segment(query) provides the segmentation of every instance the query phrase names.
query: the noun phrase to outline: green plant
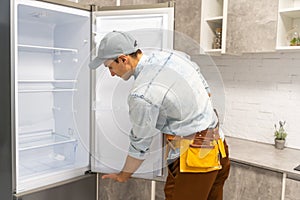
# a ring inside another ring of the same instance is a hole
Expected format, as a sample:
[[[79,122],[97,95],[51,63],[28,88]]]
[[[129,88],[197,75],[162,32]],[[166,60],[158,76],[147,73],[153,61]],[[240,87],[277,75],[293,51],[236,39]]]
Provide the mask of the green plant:
[[[290,42],[290,46],[296,46],[297,44],[297,37],[296,39],[295,37],[291,39]]]
[[[298,37],[297,40],[296,44],[297,42],[297,46],[300,46],[300,37]]]
[[[275,128],[275,132],[274,133],[275,139],[280,140],[285,140],[286,136],[287,138],[287,133],[284,128],[284,125],[287,123],[284,121],[279,121],[279,126],[278,130],[276,124],[274,124]]]

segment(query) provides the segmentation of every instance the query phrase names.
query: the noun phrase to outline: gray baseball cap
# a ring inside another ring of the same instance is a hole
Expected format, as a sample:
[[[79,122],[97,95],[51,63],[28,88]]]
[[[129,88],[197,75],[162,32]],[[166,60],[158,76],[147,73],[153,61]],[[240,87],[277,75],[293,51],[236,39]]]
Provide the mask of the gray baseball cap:
[[[101,65],[105,60],[118,58],[117,57],[122,54],[123,54],[127,55],[136,52],[138,49],[138,45],[136,40],[133,36],[126,32],[116,31],[115,31],[107,33],[101,41],[98,50],[98,55],[90,62],[89,66],[91,69],[95,69]]]

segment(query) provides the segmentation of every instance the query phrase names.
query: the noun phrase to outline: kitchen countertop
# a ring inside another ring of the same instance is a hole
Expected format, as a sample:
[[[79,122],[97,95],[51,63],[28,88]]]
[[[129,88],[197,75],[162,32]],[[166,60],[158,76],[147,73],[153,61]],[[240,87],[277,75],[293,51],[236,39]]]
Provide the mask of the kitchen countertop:
[[[288,177],[293,177],[300,178],[300,171],[293,170],[296,166],[300,165],[300,149],[285,148],[282,150],[277,149],[271,144],[257,142],[231,137],[226,137],[226,141],[229,145],[229,149],[230,159],[233,161],[267,169],[283,173],[287,173]]]

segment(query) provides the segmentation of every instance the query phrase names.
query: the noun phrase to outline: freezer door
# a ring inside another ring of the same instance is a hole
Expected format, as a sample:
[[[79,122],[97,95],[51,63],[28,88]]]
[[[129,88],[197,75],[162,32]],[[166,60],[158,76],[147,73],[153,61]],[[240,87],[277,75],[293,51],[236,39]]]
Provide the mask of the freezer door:
[[[133,77],[127,81],[111,76],[108,69],[100,66],[95,72],[93,81],[94,87],[92,92],[93,94],[94,134],[92,155],[92,171],[104,173],[117,172],[121,170],[127,155],[129,144],[129,133],[131,129],[131,124],[129,118],[129,111],[127,103],[127,97],[134,81]],[[174,13],[172,6],[167,8],[136,9],[124,10],[101,11],[94,13],[95,23],[93,28],[94,40],[96,48],[105,34],[113,30],[126,31],[130,31],[137,39],[142,50],[146,54],[150,48],[172,48],[173,44],[173,23]],[[139,177],[152,179],[162,175],[163,157],[163,139],[162,134],[158,134],[152,141],[150,157],[146,159],[142,165],[134,175],[135,177]]]
[[[82,175],[89,167],[89,127],[90,117],[89,69],[86,67],[89,61],[90,43],[90,12],[73,8],[43,2],[26,0],[17,0],[14,6],[14,54],[15,66],[13,66],[15,99],[13,99],[15,113],[13,113],[15,130],[15,168],[16,180],[15,193],[19,193],[32,190]]]

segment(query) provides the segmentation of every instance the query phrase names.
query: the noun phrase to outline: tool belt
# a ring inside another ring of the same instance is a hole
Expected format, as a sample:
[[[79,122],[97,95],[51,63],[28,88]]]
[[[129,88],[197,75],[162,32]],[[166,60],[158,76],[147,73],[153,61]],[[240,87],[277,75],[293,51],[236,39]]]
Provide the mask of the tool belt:
[[[219,132],[219,126],[213,129],[207,129],[196,133],[189,136],[182,137],[178,136],[167,135],[167,140],[170,148],[180,148],[180,172],[193,172],[197,173],[202,172],[207,172],[221,169],[222,167],[220,163],[220,159],[226,157],[225,149],[224,146],[223,141],[220,137]]]

